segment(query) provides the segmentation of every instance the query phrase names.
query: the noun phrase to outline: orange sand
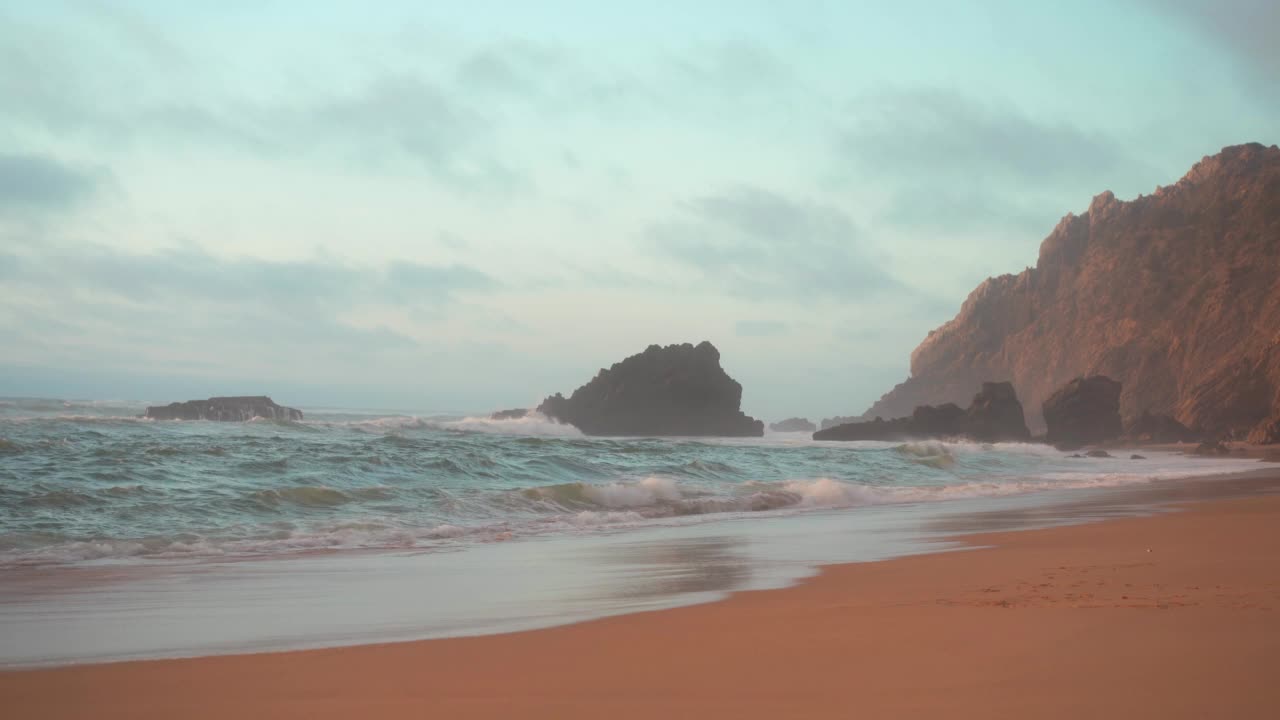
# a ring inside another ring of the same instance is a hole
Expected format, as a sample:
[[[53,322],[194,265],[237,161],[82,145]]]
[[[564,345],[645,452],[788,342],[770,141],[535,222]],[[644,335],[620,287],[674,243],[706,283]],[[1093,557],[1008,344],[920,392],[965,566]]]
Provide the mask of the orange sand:
[[[1177,514],[1038,531],[972,537],[972,542],[996,547],[831,568],[796,589],[739,594],[723,602],[507,635],[296,652],[102,665],[0,673],[0,714],[7,718],[593,718],[1091,718],[1280,718],[1280,497],[1196,504]]]

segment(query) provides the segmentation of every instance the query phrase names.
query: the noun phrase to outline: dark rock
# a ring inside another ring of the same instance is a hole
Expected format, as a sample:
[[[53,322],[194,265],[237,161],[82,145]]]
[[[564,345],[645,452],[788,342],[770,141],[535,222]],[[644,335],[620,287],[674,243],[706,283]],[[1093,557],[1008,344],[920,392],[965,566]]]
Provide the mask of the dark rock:
[[[1174,418],[1165,414],[1153,414],[1145,411],[1136,420],[1129,425],[1124,434],[1126,439],[1133,442],[1156,443],[1174,443],[1191,442],[1197,439],[1196,434]]]
[[[631,356],[598,373],[595,378],[566,398],[559,394],[548,397],[537,410],[552,419],[573,425],[587,435],[699,436],[762,436],[764,424],[740,411],[742,387],[722,370],[719,351],[710,343],[705,341],[696,346],[689,344],[665,346],[651,345],[642,353]]]
[[[1023,421],[1022,410],[1010,383],[984,383],[982,392],[978,393],[967,411],[952,403],[936,406],[921,406],[916,408],[911,416],[886,421],[879,417],[869,422],[847,423],[819,431],[813,435],[815,440],[900,440],[904,439],[960,437],[986,442],[993,442],[1010,440],[1024,441],[1031,437]]]
[[[921,436],[914,435],[911,429],[911,418],[902,418],[886,421],[882,418],[878,417],[871,421],[848,423],[821,430],[813,434],[813,440],[861,441],[866,440],[903,440]]]
[[[146,409],[145,417],[160,420],[199,420],[240,422],[260,418],[287,421],[302,421],[303,413],[296,409],[278,405],[267,396],[238,396],[236,397],[216,397],[205,400],[195,400],[184,402],[177,402],[164,406],[153,406]]]
[[[812,422],[804,418],[797,417],[770,424],[769,429],[774,432],[807,432],[812,433],[818,429]]]
[[[1206,441],[1199,444],[1195,449],[1191,451],[1191,454],[1205,456],[1215,456],[1230,454],[1230,447],[1221,441]]]
[[[1010,441],[1028,441],[1032,435],[1026,425],[1022,406],[1010,382],[983,382],[981,391],[975,395],[964,420],[965,435],[979,441],[987,442]]]
[[[932,437],[955,436],[964,434],[966,413],[964,409],[953,403],[948,403],[938,406],[918,406],[913,412],[910,423],[912,434],[924,437]]]
[[[490,420],[516,420],[525,418],[530,410],[523,408],[515,408],[513,409],[502,410],[491,413]]]
[[[1111,454],[1104,450],[1099,449],[1095,449],[1087,452],[1085,456],[1089,458],[1110,458],[1115,457],[1111,455]]]
[[[1100,374],[1084,378],[1076,378],[1057,390],[1043,403],[1042,410],[1047,426],[1046,440],[1060,449],[1070,449],[1086,445],[1104,442],[1119,437],[1122,430],[1119,411],[1120,383]]]
[[[1146,459],[1146,457],[1138,454],[1131,454],[1130,458],[1128,459],[1133,460],[1142,460]]]
[[[864,421],[864,416],[837,416],[830,418],[826,418],[821,421],[820,428],[824,430],[840,425]]]

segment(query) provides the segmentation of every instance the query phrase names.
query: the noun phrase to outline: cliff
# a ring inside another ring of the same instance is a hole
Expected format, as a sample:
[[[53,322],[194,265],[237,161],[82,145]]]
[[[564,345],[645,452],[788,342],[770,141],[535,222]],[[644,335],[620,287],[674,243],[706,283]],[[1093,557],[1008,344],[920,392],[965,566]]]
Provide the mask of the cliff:
[[[600,370],[596,377],[566,398],[559,394],[547,398],[537,409],[546,416],[573,425],[587,435],[704,436],[763,436],[763,422],[746,416],[740,409],[742,387],[721,368],[719,351],[710,343],[705,341],[696,346],[689,344],[665,346],[651,345],[643,352],[629,357],[607,369]]]
[[[257,418],[292,421],[301,421],[304,414],[297,409],[281,406],[265,396],[237,396],[235,397],[216,397],[205,400],[195,400],[183,402],[175,402],[165,406],[151,406],[146,409],[145,417],[153,419],[164,420],[246,421]]]
[[[907,415],[918,405],[961,401],[974,393],[984,378],[1010,378],[1024,401],[1032,428],[1042,429],[1041,404],[1053,390],[1076,377],[1102,374],[1121,382],[1120,411],[1126,423],[1146,412],[1168,414],[1197,431],[1233,437],[1270,437],[1266,419],[1280,417],[1280,148],[1251,144],[1230,147],[1197,163],[1178,183],[1126,203],[1106,192],[1094,198],[1085,214],[1066,216],[1042,243],[1037,264],[1019,274],[988,278],[971,293],[955,318],[934,331],[912,352],[910,378],[884,395],[862,417]]]

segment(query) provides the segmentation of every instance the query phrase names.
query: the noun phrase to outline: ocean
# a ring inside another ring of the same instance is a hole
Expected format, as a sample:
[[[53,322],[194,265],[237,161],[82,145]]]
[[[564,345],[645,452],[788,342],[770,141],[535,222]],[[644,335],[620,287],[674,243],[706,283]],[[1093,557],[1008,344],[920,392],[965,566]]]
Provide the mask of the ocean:
[[[140,420],[146,403],[5,398],[0,405],[0,631],[7,639],[0,663],[21,664],[310,646],[519,629],[706,599],[728,591],[786,584],[827,562],[875,559],[937,547],[927,528],[950,513],[1015,512],[1032,524],[1062,518],[1027,511],[1092,489],[1144,487],[1179,478],[1210,477],[1257,469],[1256,460],[1189,458],[1173,452],[1141,451],[1145,458],[1072,458],[1047,446],[1029,444],[816,442],[804,434],[771,434],[761,438],[592,438],[539,417],[502,421],[473,417],[307,408],[304,422],[219,423]]]

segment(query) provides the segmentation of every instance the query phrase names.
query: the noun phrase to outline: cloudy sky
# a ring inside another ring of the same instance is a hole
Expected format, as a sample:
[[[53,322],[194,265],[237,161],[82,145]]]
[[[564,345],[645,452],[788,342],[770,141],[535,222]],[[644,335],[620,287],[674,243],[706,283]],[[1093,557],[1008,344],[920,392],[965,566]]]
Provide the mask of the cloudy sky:
[[[0,14],[0,394],[169,400],[223,393],[269,393],[285,403],[464,411],[527,404],[585,382],[597,369],[654,343],[712,340],[745,390],[744,409],[767,419],[857,413],[907,374],[908,353],[930,329],[950,318],[981,278],[1033,265],[1039,242],[1063,216],[1107,188],[1127,199],[1178,179],[1197,159],[1232,143],[1280,141],[1280,54],[1271,34],[1280,24],[1280,5],[1268,0],[877,2],[554,2],[73,2],[9,0]]]

